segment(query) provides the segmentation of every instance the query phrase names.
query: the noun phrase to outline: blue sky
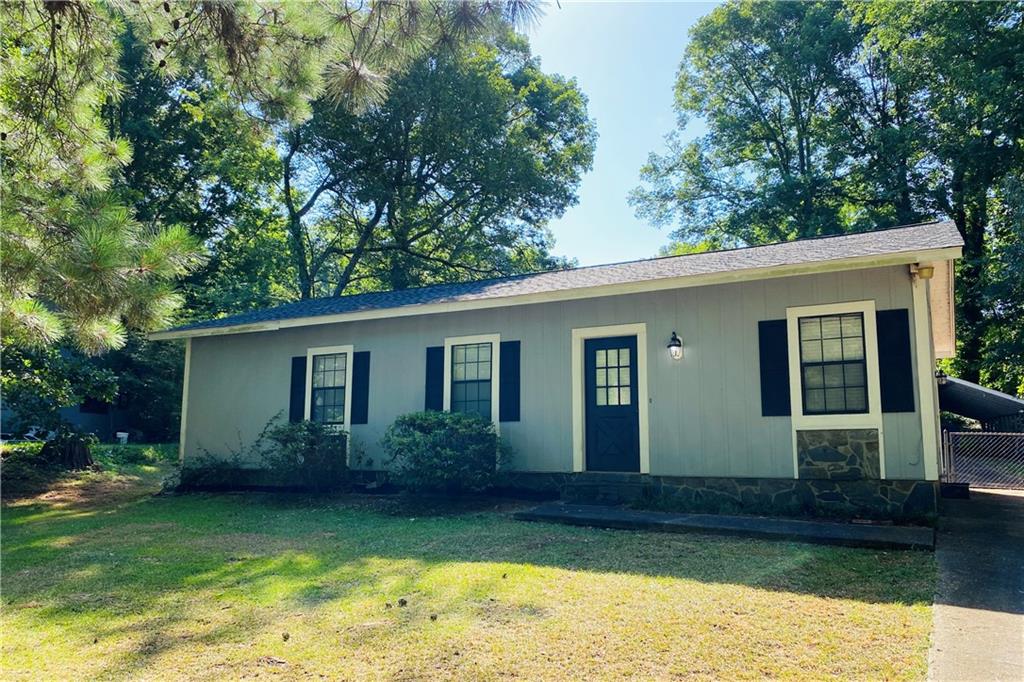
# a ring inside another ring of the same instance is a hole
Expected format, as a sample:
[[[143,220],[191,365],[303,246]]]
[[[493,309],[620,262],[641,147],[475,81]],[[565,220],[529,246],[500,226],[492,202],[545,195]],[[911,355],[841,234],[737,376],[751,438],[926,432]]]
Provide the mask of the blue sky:
[[[627,193],[638,184],[639,169],[651,151],[661,151],[664,135],[673,128],[672,88],[691,24],[713,8],[714,3],[626,2],[562,2],[560,8],[550,3],[543,18],[528,33],[534,54],[541,58],[543,70],[576,78],[589,99],[589,115],[596,120],[599,136],[593,170],[584,177],[579,192],[579,203],[551,225],[556,239],[554,254],[577,258],[582,266],[654,256],[668,240],[668,233],[637,220],[627,201]],[[699,123],[691,123],[685,137],[696,136],[704,132]]]

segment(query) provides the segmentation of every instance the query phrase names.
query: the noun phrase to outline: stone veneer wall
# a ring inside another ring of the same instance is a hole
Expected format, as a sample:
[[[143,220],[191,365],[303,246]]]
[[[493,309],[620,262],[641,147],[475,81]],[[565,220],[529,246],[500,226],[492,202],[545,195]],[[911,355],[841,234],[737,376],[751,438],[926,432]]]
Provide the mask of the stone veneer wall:
[[[819,479],[837,481],[848,481],[864,479],[881,479],[879,433],[877,429],[836,429],[832,430],[803,430],[797,432],[798,475],[800,479]]]
[[[937,512],[938,490],[936,482],[901,480],[852,480],[684,477],[650,476],[638,474],[554,473],[508,472],[505,483],[511,488],[558,493],[567,502],[603,504],[629,504],[637,507],[694,513],[738,513],[843,518],[867,518],[933,522]]]

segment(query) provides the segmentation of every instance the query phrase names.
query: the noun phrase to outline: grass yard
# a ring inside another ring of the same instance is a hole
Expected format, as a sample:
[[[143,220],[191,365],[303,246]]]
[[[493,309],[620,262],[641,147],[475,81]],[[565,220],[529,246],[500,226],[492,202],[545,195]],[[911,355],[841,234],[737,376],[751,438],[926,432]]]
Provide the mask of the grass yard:
[[[729,538],[606,531],[515,522],[495,509],[438,515],[415,514],[391,499],[252,494],[153,496],[164,464],[149,463],[59,480],[43,495],[7,501],[2,511],[2,675],[4,679],[77,679],[96,678],[211,679],[253,677],[353,679],[786,678],[921,679],[925,676],[935,570],[930,553],[881,552]]]

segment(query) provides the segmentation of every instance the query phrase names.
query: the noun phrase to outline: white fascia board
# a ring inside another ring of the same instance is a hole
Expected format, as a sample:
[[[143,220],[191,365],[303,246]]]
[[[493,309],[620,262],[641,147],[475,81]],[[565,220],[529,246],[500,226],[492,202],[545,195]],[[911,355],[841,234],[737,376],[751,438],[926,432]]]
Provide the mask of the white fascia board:
[[[152,340],[166,340],[271,331],[288,328],[385,318],[401,317],[456,312],[470,310],[585,299],[630,294],[812,274],[890,266],[945,259],[960,258],[962,247],[949,248],[875,256],[862,256],[853,258],[695,275],[682,276],[500,297],[403,306],[238,325],[177,331],[170,330],[151,333],[148,338]]]

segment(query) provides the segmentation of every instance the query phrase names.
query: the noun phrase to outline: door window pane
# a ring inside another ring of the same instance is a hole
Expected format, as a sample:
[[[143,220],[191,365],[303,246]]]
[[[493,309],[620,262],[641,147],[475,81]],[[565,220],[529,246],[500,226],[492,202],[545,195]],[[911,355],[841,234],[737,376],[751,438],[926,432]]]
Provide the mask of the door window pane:
[[[595,402],[597,406],[607,406],[630,405],[632,401],[630,367],[631,352],[629,348],[595,350],[595,362],[597,366],[595,378]]]

